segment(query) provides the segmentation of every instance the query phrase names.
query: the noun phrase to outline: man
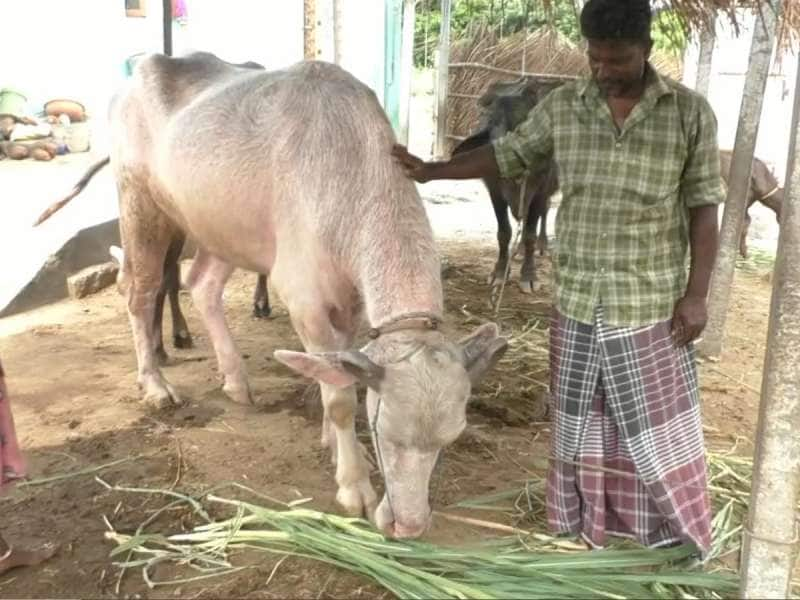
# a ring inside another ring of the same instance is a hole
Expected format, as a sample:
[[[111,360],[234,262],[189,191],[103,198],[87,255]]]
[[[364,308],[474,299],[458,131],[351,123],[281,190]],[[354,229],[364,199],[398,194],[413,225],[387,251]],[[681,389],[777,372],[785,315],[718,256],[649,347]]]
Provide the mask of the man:
[[[537,170],[551,155],[556,161],[563,198],[556,218],[555,307],[551,330],[551,393],[554,425],[547,497],[548,522],[556,533],[579,535],[594,548],[603,547],[609,535],[633,538],[653,548],[688,542],[704,553],[710,547],[710,513],[693,342],[706,325],[706,298],[718,241],[717,208],[722,199],[715,115],[703,97],[658,74],[647,61],[652,45],[650,34],[651,14],[648,0],[589,0],[581,13],[581,30],[587,41],[591,79],[563,85],[545,97],[518,128],[500,140],[443,162],[425,163],[397,145],[392,152],[414,180],[477,178],[492,174],[512,179]],[[687,244],[692,249],[688,280],[686,274]]]

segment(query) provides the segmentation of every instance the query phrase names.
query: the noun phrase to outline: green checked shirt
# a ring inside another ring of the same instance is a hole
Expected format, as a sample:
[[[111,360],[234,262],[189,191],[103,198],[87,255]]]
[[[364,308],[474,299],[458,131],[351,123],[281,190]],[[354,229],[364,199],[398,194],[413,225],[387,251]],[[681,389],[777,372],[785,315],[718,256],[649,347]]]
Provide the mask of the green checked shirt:
[[[492,143],[502,178],[517,178],[527,171],[536,172],[551,155],[557,164],[562,200],[556,218],[557,249],[554,256],[557,308],[565,317],[592,325],[596,306],[602,302],[606,324],[617,327],[645,326],[671,318],[675,302],[685,293],[689,234],[688,208],[721,203],[724,197],[720,174],[716,118],[705,98],[673,81],[660,76],[649,65],[645,92],[619,131],[597,86],[589,79],[564,84],[546,96],[517,129]]]

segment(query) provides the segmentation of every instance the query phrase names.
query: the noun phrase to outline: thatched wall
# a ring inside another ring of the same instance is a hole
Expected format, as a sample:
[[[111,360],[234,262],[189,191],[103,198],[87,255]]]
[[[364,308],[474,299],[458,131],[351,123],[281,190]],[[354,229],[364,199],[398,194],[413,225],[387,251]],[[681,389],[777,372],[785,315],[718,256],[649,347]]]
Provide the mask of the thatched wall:
[[[588,72],[587,62],[583,50],[572,43],[554,29],[543,28],[529,34],[522,32],[499,39],[492,30],[479,26],[470,36],[456,40],[451,47],[450,64],[475,63],[507,71],[503,72],[467,66],[449,68],[449,82],[447,116],[448,149],[452,149],[457,140],[473,133],[478,123],[479,113],[477,99],[495,81],[510,81],[518,78],[523,66],[525,72],[547,75],[557,78],[585,76]],[[651,61],[661,74],[680,79],[682,66],[679,60],[671,56],[654,54]]]

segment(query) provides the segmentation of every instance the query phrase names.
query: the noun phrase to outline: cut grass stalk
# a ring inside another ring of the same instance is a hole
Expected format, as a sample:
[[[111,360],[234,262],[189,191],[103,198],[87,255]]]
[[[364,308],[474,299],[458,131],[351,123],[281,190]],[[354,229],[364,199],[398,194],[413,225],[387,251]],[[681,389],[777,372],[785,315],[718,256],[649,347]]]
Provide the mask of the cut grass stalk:
[[[693,548],[682,547],[660,550],[638,549],[612,549],[601,552],[577,551],[530,551],[521,541],[524,535],[466,548],[444,548],[423,542],[396,541],[386,538],[365,521],[296,507],[276,509],[214,495],[206,495],[204,501],[234,510],[234,515],[224,520],[207,522],[190,531],[167,536],[140,531],[132,537],[111,531],[106,536],[119,545],[116,556],[126,552],[135,558],[117,564],[123,568],[140,567],[149,586],[166,585],[174,581],[156,581],[152,575],[152,567],[165,562],[181,564],[201,572],[201,577],[217,576],[237,569],[228,556],[232,551],[248,549],[280,555],[306,557],[358,573],[375,581],[400,598],[576,598],[683,597],[686,589],[693,595],[710,598],[735,591],[737,583],[731,575],[706,573],[688,568]],[[181,577],[183,583],[193,578]]]

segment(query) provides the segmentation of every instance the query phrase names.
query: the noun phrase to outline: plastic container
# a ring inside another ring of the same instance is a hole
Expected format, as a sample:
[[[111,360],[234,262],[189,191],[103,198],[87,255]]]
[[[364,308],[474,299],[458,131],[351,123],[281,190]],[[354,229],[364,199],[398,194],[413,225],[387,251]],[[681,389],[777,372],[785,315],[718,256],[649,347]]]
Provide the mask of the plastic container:
[[[78,122],[70,124],[66,129],[66,133],[65,140],[67,148],[71,153],[88,151],[90,146],[90,130],[87,122]]]
[[[11,88],[0,89],[0,114],[7,114],[22,117],[25,113],[25,107],[27,103],[27,98],[20,92]]]

